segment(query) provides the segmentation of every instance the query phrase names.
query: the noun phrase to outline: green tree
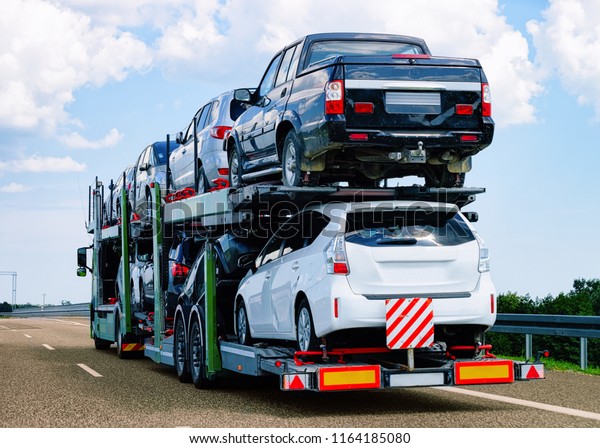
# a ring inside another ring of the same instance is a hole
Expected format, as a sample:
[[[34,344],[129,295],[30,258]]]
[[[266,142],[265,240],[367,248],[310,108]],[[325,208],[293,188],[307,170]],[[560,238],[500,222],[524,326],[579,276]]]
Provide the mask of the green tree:
[[[0,304],[0,312],[10,312],[12,311],[12,307],[8,302],[4,301],[4,302]]]

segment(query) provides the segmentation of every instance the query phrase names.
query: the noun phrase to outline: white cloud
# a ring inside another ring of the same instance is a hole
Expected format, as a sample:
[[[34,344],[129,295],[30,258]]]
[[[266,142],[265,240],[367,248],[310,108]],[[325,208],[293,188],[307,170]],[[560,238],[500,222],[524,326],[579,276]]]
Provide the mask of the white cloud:
[[[157,42],[157,56],[173,73],[188,75],[196,74],[205,79],[227,79],[245,86],[255,85],[275,52],[295,39],[309,33],[335,31],[380,32],[394,34],[405,34],[424,37],[434,54],[480,59],[492,87],[494,118],[499,126],[536,121],[532,100],[543,91],[539,75],[529,58],[529,48],[526,38],[508,23],[500,11],[497,0],[432,0],[425,2],[414,0],[380,0],[375,4],[357,0],[346,0],[340,8],[324,8],[322,1],[312,0],[264,0],[260,1],[230,0],[224,3],[215,0],[205,1],[198,0],[183,11],[177,23],[165,29],[162,37]]]
[[[45,157],[34,155],[27,158],[19,159],[3,163],[0,167],[0,170],[5,170],[15,172],[33,172],[37,173],[52,172],[81,172],[87,169],[86,163],[77,162],[70,157]]]
[[[25,186],[25,185],[12,182],[6,185],[0,186],[0,193],[20,193],[25,192],[30,190],[30,187]]]
[[[112,128],[106,136],[98,140],[90,141],[77,132],[73,132],[69,134],[60,137],[60,139],[68,148],[96,149],[114,146],[118,144],[122,140],[123,136],[116,128]]]
[[[537,51],[536,60],[548,74],[556,74],[560,79],[566,90],[577,97],[580,104],[590,104],[594,108],[596,121],[600,121],[600,59],[600,3],[596,0],[550,0],[550,5],[541,15],[545,18],[541,21],[529,21],[526,29],[532,34]]]
[[[111,80],[122,81],[131,70],[146,70],[150,65],[152,60],[150,51],[146,45],[130,33],[121,31],[113,27],[92,25],[88,16],[66,8],[59,3],[40,0],[3,0],[0,20],[0,127],[30,129],[40,128],[44,131],[52,133],[57,125],[70,120],[64,108],[74,100],[74,91],[86,85],[100,86]]]

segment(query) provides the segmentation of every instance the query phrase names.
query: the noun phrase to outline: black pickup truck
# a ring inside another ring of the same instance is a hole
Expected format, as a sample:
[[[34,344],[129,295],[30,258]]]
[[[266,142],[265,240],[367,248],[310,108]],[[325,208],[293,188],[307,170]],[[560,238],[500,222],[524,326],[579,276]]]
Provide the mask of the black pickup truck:
[[[272,59],[257,89],[252,91],[242,89],[236,92],[237,99],[247,103],[247,109],[235,122],[225,145],[228,155],[231,186],[235,187],[269,178],[280,178],[286,186],[316,185],[342,181],[357,187],[379,186],[382,180],[413,175],[424,177],[426,186],[451,187],[464,185],[464,173],[471,169],[471,157],[489,145],[493,140],[494,123],[491,117],[491,102],[489,84],[478,60],[432,56],[425,42],[420,38],[379,34],[332,33],[308,35],[287,46]]]

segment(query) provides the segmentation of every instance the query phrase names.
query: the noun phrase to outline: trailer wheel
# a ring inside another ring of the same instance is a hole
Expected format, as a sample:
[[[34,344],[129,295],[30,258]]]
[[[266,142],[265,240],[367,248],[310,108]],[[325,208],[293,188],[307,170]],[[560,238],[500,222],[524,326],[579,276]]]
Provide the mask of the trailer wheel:
[[[236,314],[237,315],[236,322],[236,331],[239,343],[243,345],[252,345],[253,342],[250,331],[250,327],[245,306],[243,299],[241,299]]]
[[[187,346],[185,338],[185,330],[183,322],[181,318],[178,318],[176,322],[175,329],[174,361],[178,377],[181,383],[186,383],[190,381],[190,372],[187,353]]]
[[[300,351],[313,351],[319,349],[319,342],[314,331],[314,326],[309,304],[305,297],[301,302],[298,309],[296,320],[296,334],[298,347]]]
[[[205,349],[203,339],[203,330],[202,325],[199,319],[196,319],[193,323],[190,332],[190,368],[192,381],[196,388],[200,389],[206,386],[206,378],[204,358]]]

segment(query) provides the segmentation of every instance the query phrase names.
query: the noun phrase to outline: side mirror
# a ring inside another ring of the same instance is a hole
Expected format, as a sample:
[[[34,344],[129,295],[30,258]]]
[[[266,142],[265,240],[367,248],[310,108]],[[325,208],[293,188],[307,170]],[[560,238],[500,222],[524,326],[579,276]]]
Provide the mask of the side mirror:
[[[254,254],[246,254],[241,256],[240,256],[237,261],[237,266],[242,269],[252,269],[253,273],[255,270],[255,263],[256,255]]]
[[[87,248],[83,247],[77,249],[77,264],[79,268],[84,268],[84,272],[87,265]]]
[[[175,139],[177,144],[183,144],[183,132],[179,131],[181,132],[178,132]]]
[[[236,89],[234,93],[234,98],[239,101],[248,103],[251,102],[251,98],[252,98],[251,92],[247,89]]]
[[[85,267],[81,267],[77,269],[77,276],[80,277],[86,277],[87,273],[86,269]]]
[[[138,171],[143,172],[143,171],[147,171],[149,167],[149,164],[147,163],[145,163],[143,164],[138,167]]]
[[[468,221],[474,223],[478,221],[479,217],[477,212],[463,212]]]

